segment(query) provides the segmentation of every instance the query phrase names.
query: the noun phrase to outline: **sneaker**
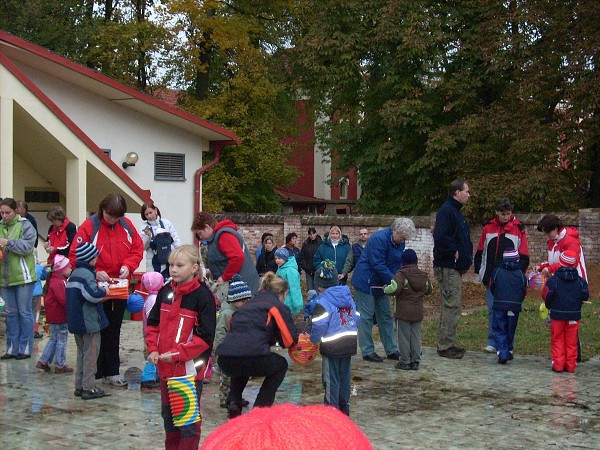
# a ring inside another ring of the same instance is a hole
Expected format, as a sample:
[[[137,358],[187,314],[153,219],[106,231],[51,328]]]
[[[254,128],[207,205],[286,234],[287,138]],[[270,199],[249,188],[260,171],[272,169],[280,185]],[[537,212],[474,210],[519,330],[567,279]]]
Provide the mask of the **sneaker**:
[[[20,353],[14,358],[17,360],[21,360],[31,358],[31,355],[29,354],[24,354]]]
[[[410,369],[413,370],[418,370],[419,368],[419,362],[411,362],[410,365]]]
[[[506,365],[508,360],[507,358],[499,358],[498,361],[499,365],[500,364]]]
[[[83,389],[81,388],[76,388],[74,391],[73,395],[77,397],[81,397],[82,395]]]
[[[514,356],[512,352],[511,352],[508,357],[508,360],[511,361],[514,359]]]
[[[485,353],[496,353],[496,348],[490,345],[489,345],[485,347],[484,350]]]
[[[96,388],[94,388],[89,390],[83,389],[81,395],[82,400],[86,400],[100,398],[104,397],[106,395],[105,393],[102,389]]]
[[[234,402],[233,400],[228,402],[227,406],[228,414],[228,419],[232,419],[241,415],[242,413],[240,405],[235,401]]]
[[[74,369],[66,365],[62,366],[55,365],[55,373],[71,373],[75,370]]]
[[[112,386],[119,387],[126,387],[127,385],[127,380],[126,382],[122,375],[113,375],[115,376],[110,376],[104,377],[103,382],[103,383],[108,384]]]
[[[36,367],[36,368],[49,372],[51,371],[51,367],[46,363],[45,363],[40,360],[40,361],[37,362]]]
[[[36,331],[34,334],[34,339],[39,339],[43,338],[43,335],[40,333]]]
[[[438,350],[437,352],[439,356],[448,358],[453,359],[461,359],[464,355],[464,350],[462,353],[459,348],[458,350],[456,347],[452,347],[445,350]]]
[[[396,352],[390,354],[386,356],[387,359],[396,360],[397,362],[400,358],[400,353],[396,351]]]
[[[16,355],[6,353],[0,357],[0,360],[4,360],[15,359],[16,357]]]
[[[395,366],[396,369],[405,370],[410,370],[410,364],[406,363],[404,363],[398,362]]]
[[[363,360],[371,362],[383,362],[383,358],[375,353],[371,353],[371,354],[364,356],[363,355]]]

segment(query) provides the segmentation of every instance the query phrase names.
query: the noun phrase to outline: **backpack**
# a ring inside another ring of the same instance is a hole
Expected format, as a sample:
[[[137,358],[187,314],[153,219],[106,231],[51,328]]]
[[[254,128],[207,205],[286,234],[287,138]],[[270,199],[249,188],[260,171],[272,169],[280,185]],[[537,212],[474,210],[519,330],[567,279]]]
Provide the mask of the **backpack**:
[[[168,264],[168,258],[172,248],[172,244],[174,241],[170,233],[166,231],[155,234],[151,226],[150,229],[152,236],[150,243],[150,247],[154,250],[156,254],[155,256],[157,261],[161,264]],[[161,219],[160,221],[159,219],[160,226],[164,231],[164,225]]]

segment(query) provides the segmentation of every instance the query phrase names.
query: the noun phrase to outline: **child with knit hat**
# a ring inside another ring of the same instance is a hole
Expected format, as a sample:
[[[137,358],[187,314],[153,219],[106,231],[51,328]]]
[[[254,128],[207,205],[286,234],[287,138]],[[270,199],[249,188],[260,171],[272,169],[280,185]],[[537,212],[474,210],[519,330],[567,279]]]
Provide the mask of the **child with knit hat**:
[[[216,429],[209,435],[202,446],[202,450],[273,449],[302,450],[309,449],[350,450],[369,450],[373,448],[370,442],[354,422],[334,408],[322,405],[300,406],[287,403],[266,408],[257,408],[246,414],[229,421]]]
[[[229,329],[232,316],[234,312],[252,298],[252,294],[248,285],[242,280],[240,274],[233,275],[229,288],[227,300],[222,303],[218,315],[215,333],[214,350],[216,351]],[[229,393],[231,378],[220,370],[220,391],[219,395],[220,403],[220,407],[227,408],[227,397]],[[249,401],[242,399],[242,407],[248,406]]]
[[[322,382],[325,390],[324,403],[333,406],[346,415],[350,414],[351,357],[357,353],[357,344],[358,324],[360,317],[348,286],[339,284],[338,274],[333,261],[324,259],[320,268],[315,274],[314,282],[318,292],[305,307],[305,315],[312,316],[312,326],[309,339],[314,343],[320,343],[320,351],[322,358]]]
[[[399,360],[395,367],[402,370],[418,370],[421,358],[421,349],[422,345],[421,332],[422,321],[424,316],[424,296],[432,292],[432,287],[426,272],[419,269],[417,256],[415,251],[411,249],[404,249],[401,258],[401,267],[396,273],[388,286],[384,287],[384,294],[396,296],[395,318],[397,333]]]
[[[96,263],[98,259],[98,250],[94,245],[84,241],[75,248],[76,266],[69,279],[66,286],[66,299],[68,330],[74,334],[77,350],[77,362],[75,374],[75,388],[74,395],[86,400],[104,397],[106,395],[103,390],[95,386],[95,378],[101,338],[100,331],[108,325],[108,321],[102,305],[103,299],[107,293],[105,289],[99,286],[96,280]]]
[[[560,254],[559,261],[560,267],[547,282],[543,290],[542,296],[551,318],[551,340],[552,370],[556,372],[575,372],[577,362],[578,332],[580,324],[582,303],[589,298],[589,290],[587,282],[578,273],[577,267],[578,263],[578,254],[572,250],[566,250]]]
[[[50,338],[41,356],[36,365],[36,367],[47,372],[51,371],[50,365],[54,359],[55,365],[55,373],[70,373],[74,370],[66,364],[66,351],[68,339],[68,330],[66,304],[66,286],[67,280],[72,272],[69,259],[61,254],[55,256],[53,261],[52,270],[47,281],[48,285],[47,292],[44,298],[46,317],[46,321],[50,327]]]
[[[519,316],[526,293],[527,287],[527,280],[519,263],[519,252],[513,248],[506,248],[503,253],[503,262],[492,272],[490,289],[493,295],[493,306],[492,329],[498,357],[498,363],[504,364],[513,359],[514,339]]]
[[[296,259],[289,251],[286,247],[278,248],[275,252],[275,261],[278,267],[276,274],[288,282],[289,286],[289,290],[284,303],[290,310],[292,314],[297,314],[301,312],[304,304],[301,291],[300,276]]]

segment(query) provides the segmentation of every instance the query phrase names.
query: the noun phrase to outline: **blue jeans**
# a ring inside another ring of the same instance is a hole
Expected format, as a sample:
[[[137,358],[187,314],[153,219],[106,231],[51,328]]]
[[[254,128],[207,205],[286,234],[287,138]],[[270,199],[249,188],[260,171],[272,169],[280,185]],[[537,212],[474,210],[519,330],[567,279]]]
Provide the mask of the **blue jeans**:
[[[33,332],[34,324],[32,310],[32,302],[34,282],[20,285],[7,287],[0,287],[0,296],[6,301],[5,308],[7,315],[7,353],[13,355],[23,354],[30,355],[32,351],[34,341]]]
[[[508,359],[514,348],[514,338],[519,316],[519,312],[515,312],[498,310],[493,310],[493,327],[496,346],[497,354],[500,359]]]
[[[487,345],[492,347],[497,348],[495,344],[493,328],[493,295],[490,288],[486,287],[487,314],[488,322],[488,330]]]
[[[42,356],[38,359],[46,364],[50,364],[54,361],[57,366],[66,366],[66,351],[68,339],[68,324],[66,323],[53,324],[49,324],[50,328],[50,338],[44,349]]]
[[[324,404],[333,406],[345,414],[349,416],[350,410],[351,370],[351,356],[337,358],[333,358],[322,356],[322,381],[325,392],[324,399]]]
[[[389,296],[383,295],[378,297],[355,290],[355,299],[356,305],[361,317],[358,323],[358,337],[359,345],[363,357],[374,353],[375,349],[372,337],[373,321],[373,317],[375,314],[379,330],[380,337],[387,355],[397,352],[398,348],[394,335],[394,321],[390,309],[390,305]]]

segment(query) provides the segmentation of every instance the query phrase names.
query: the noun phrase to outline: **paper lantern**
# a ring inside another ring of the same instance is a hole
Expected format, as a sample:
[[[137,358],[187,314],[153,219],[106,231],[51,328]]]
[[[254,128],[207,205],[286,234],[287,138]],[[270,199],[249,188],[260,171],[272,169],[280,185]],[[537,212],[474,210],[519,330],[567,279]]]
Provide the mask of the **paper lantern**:
[[[528,284],[529,288],[536,290],[541,289],[545,286],[547,279],[547,277],[543,275],[539,272],[531,272],[528,276]]]
[[[201,417],[199,411],[199,407],[195,384],[194,375],[175,377],[167,379],[167,386],[172,416],[174,425],[178,427],[192,424],[201,421]]]
[[[289,348],[288,351],[290,357],[295,363],[303,365],[314,361],[317,355],[319,347],[318,344],[313,344],[310,340],[309,334],[305,333],[301,333],[299,336],[298,342],[296,345]]]

